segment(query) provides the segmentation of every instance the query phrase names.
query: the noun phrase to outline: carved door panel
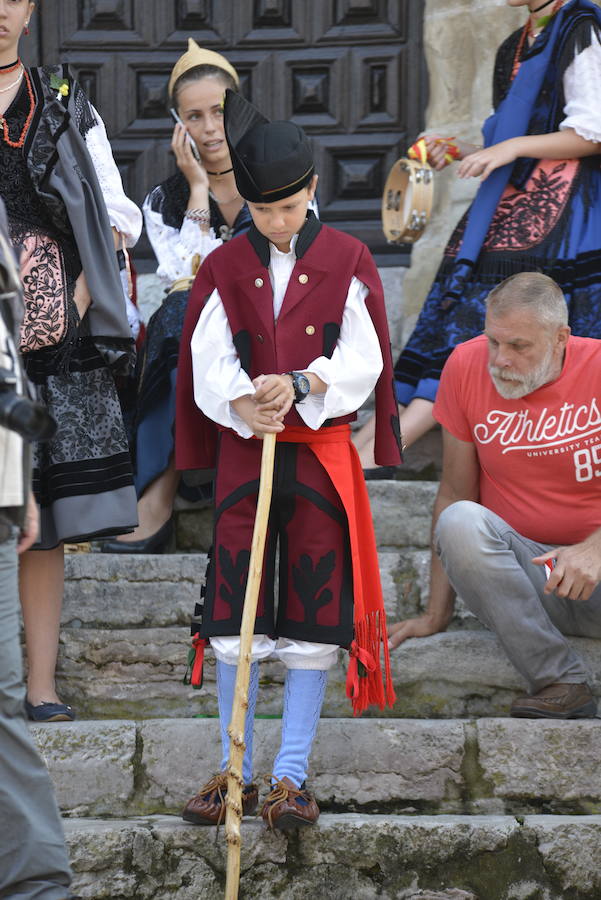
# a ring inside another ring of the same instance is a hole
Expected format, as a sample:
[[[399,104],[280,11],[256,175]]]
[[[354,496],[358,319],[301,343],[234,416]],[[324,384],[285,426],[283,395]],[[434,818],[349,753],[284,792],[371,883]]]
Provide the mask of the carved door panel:
[[[56,0],[42,5],[36,30],[31,36],[28,57],[31,62],[68,61],[105,121],[128,194],[140,204],[149,188],[172,172],[175,166],[168,149],[172,127],[166,108],[166,85],[171,67],[191,36],[200,44],[224,53],[240,72],[243,92],[271,118],[292,118],[312,136],[319,177],[320,214],[324,221],[358,236],[368,243],[380,263],[399,264],[404,252],[386,245],[380,227],[380,198],[388,170],[422,125],[426,90],[422,46],[423,0],[171,0]],[[150,251],[144,239],[135,252],[142,269]]]

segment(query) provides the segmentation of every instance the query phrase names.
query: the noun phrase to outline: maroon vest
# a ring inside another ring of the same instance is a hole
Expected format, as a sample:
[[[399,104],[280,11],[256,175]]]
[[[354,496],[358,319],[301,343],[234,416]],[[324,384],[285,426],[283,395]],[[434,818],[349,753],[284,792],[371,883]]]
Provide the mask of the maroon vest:
[[[354,273],[357,253],[343,253],[337,248],[341,264],[329,270],[324,262],[331,257],[320,249],[328,235],[323,228],[303,258],[296,260],[277,322],[274,321],[272,289],[268,271],[262,264],[248,240],[242,241],[234,260],[228,260],[227,267],[212,266],[214,282],[222,300],[242,366],[251,379],[263,374],[305,370],[311,361],[321,356],[331,357],[339,335],[349,285]],[[283,422],[300,426],[304,423],[294,405]],[[346,417],[330,420],[329,424],[341,424],[357,418],[354,412]],[[330,231],[330,235],[340,236],[337,232]]]
[[[286,292],[278,321],[274,322],[272,289],[268,271],[269,243],[254,229],[222,246],[209,255],[201,267],[191,292],[181,345],[178,369],[176,433],[176,464],[178,468],[210,468],[206,450],[210,453],[211,440],[198,433],[197,427],[207,428],[207,421],[194,404],[189,341],[204,303],[215,287],[219,291],[243,369],[253,378],[259,375],[305,369],[310,362],[320,356],[331,357],[338,338],[349,286],[354,275],[371,290],[366,302],[380,341],[385,366],[376,389],[376,409],[380,426],[380,437],[376,432],[376,450],[385,465],[400,462],[397,408],[392,382],[392,362],[381,283],[373,260],[366,247],[354,238],[310,219],[299,236],[296,251],[298,256]],[[304,424],[294,407],[284,421],[290,424]],[[357,418],[354,414],[331,420],[329,424],[348,422]]]

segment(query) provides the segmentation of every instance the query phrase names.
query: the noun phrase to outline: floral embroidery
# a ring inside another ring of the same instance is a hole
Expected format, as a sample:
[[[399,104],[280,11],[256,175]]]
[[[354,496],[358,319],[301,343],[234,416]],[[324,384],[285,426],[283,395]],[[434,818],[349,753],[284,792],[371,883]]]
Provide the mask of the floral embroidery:
[[[525,250],[539,244],[551,231],[557,222],[567,202],[578,167],[578,160],[542,160],[537,164],[524,188],[519,190],[510,185],[505,190],[494,215],[483,247],[488,250]]]
[[[29,234],[25,240],[21,261],[21,268],[25,306],[25,312],[21,330],[20,349],[24,354],[49,346],[54,346],[60,343],[66,335],[68,324],[66,279],[61,251],[57,243],[45,235]]]

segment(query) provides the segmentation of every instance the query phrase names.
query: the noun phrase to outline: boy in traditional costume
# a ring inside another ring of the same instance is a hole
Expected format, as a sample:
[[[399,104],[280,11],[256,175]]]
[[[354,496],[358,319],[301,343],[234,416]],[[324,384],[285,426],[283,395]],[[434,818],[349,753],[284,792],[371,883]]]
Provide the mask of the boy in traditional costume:
[[[225,130],[239,193],[247,201],[254,222],[249,231],[213,252],[203,264],[192,289],[181,346],[177,391],[176,464],[178,469],[217,467],[214,540],[202,607],[197,608],[196,638],[197,656],[191,679],[199,682],[202,648],[208,639],[217,660],[217,687],[223,749],[222,769],[185,806],[183,818],[197,824],[218,824],[224,817],[230,722],[239,649],[239,634],[258,489],[263,433],[277,432],[273,494],[253,646],[245,740],[243,808],[245,815],[257,808],[258,792],[252,781],[252,740],[260,661],[274,654],[286,667],[281,746],[269,780],[272,788],[263,805],[262,818],[275,829],[315,823],[320,810],[305,786],[309,757],[325,692],[328,670],[336,663],[339,646],[350,651],[347,690],[356,714],[372,703],[393,704],[385,618],[371,514],[360,463],[350,440],[350,423],[375,386],[377,419],[376,452],[381,465],[400,463],[400,444],[388,332],[381,282],[369,250],[357,240],[321,224],[308,208],[317,182],[309,142],[302,129],[290,122],[268,122],[248,101],[228,90],[224,106]],[[279,603],[274,613],[274,577],[279,543]]]

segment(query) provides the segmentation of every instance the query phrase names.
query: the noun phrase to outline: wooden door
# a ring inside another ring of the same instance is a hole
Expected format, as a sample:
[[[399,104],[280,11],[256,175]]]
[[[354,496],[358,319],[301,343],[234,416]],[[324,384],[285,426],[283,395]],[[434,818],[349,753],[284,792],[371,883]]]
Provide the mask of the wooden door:
[[[103,116],[128,194],[140,204],[148,189],[175,170],[169,147],[172,124],[166,109],[166,86],[171,66],[186,47],[188,36],[226,55],[241,74],[243,92],[270,118],[293,119],[312,136],[318,174],[320,213],[323,220],[368,242],[379,264],[400,264],[406,252],[386,245],[380,227],[380,199],[387,172],[423,124],[426,84],[422,47],[423,0],[119,0],[53,0],[42,5],[26,53],[31,62],[67,61]],[[144,239],[135,251],[140,269],[151,268],[149,246]]]

